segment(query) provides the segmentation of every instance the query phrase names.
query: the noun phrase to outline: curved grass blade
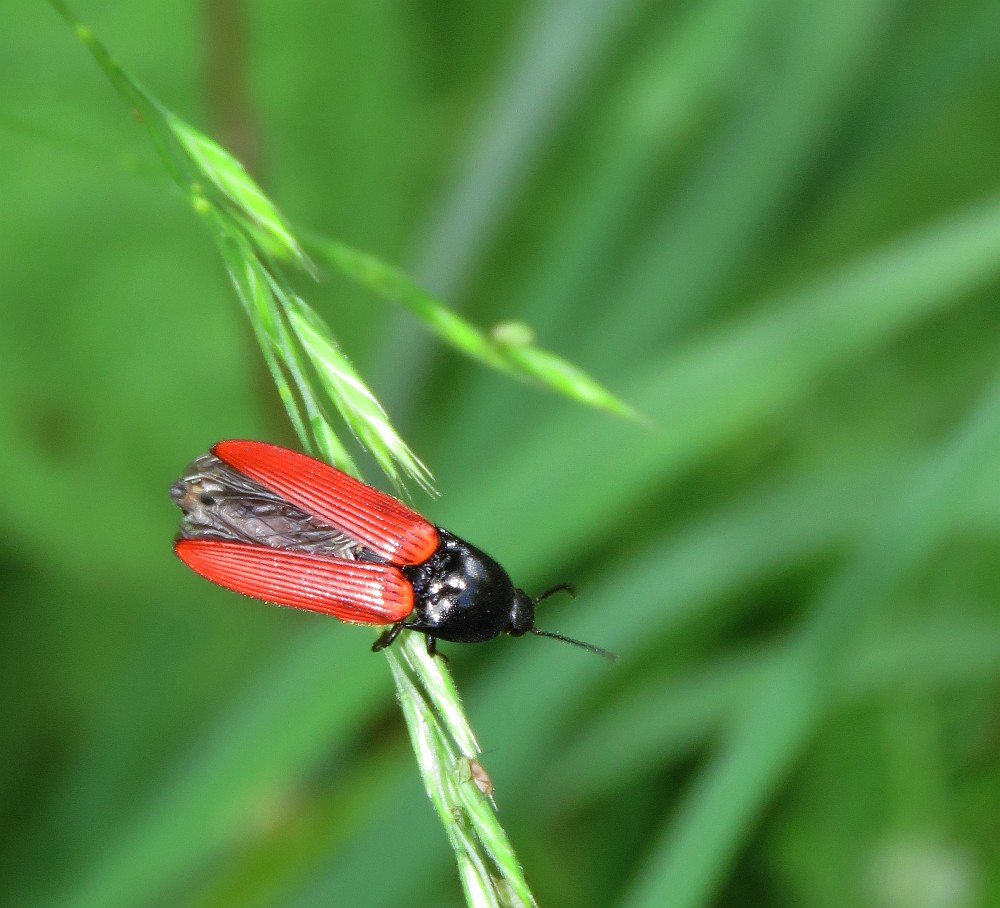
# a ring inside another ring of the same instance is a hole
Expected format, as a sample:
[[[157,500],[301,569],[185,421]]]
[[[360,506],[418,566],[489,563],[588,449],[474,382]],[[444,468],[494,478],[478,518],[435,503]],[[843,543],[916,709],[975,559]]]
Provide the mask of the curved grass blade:
[[[421,287],[399,269],[369,254],[315,234],[310,234],[305,241],[315,256],[326,261],[341,272],[389,301],[404,305],[435,335],[470,358],[514,377],[539,384],[584,404],[633,419],[639,418],[635,410],[611,393],[582,370],[560,357],[535,345],[531,330],[514,333],[495,330],[488,333],[457,314]]]

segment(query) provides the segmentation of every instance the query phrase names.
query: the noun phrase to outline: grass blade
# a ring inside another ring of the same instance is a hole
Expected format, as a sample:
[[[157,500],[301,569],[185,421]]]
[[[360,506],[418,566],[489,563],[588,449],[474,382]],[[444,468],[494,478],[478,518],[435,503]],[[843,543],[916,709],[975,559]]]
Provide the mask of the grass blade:
[[[668,822],[651,848],[651,860],[621,904],[636,908],[669,904],[677,908],[692,908],[709,904],[743,840],[785,774],[790,769],[831,703],[833,678],[843,670],[854,635],[882,608],[903,579],[931,554],[948,533],[959,508],[968,501],[969,494],[994,468],[996,450],[1000,450],[1000,381],[990,389],[953,438],[915,472],[908,487],[826,591],[800,629],[795,645],[769,668],[766,680],[747,698],[724,743],[693,784],[677,816]]]

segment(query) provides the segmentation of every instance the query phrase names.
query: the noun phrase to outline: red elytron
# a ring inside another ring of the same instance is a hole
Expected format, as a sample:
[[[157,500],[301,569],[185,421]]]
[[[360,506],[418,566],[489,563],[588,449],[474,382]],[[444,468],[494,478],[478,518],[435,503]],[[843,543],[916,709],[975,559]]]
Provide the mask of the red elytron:
[[[346,561],[328,556],[290,551],[270,550],[262,551],[256,546],[242,542],[202,539],[180,539],[175,544],[175,550],[182,560],[197,573],[231,590],[253,597],[289,606],[330,614],[348,622],[371,624],[391,624],[403,618],[413,610],[413,589],[400,572],[390,565]]]
[[[439,539],[435,526],[397,500],[378,491],[330,465],[303,454],[277,446],[258,442],[233,440],[220,442],[213,447],[212,453],[224,462],[284,499],[362,542],[368,550],[388,562],[399,565],[418,564],[428,559],[438,547]]]

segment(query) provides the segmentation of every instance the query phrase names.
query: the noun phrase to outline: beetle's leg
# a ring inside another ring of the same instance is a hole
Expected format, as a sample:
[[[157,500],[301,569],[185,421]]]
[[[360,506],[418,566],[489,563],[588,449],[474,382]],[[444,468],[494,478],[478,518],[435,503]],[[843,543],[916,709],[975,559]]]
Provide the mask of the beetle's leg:
[[[431,657],[437,657],[443,659],[446,663],[450,661],[445,654],[437,650],[437,638],[427,634],[425,637],[427,652]]]
[[[401,621],[394,624],[383,632],[373,644],[371,648],[373,652],[377,652],[391,645],[403,628],[405,624]]]

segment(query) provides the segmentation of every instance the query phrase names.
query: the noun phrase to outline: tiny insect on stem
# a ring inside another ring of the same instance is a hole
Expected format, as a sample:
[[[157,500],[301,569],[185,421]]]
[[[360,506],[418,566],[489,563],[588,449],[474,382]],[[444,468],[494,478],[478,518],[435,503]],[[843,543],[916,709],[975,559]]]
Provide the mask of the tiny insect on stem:
[[[462,763],[465,769],[468,773],[468,781],[472,782],[483,795],[491,798],[494,791],[494,786],[491,777],[483,765],[475,758],[466,756],[462,759]]]

